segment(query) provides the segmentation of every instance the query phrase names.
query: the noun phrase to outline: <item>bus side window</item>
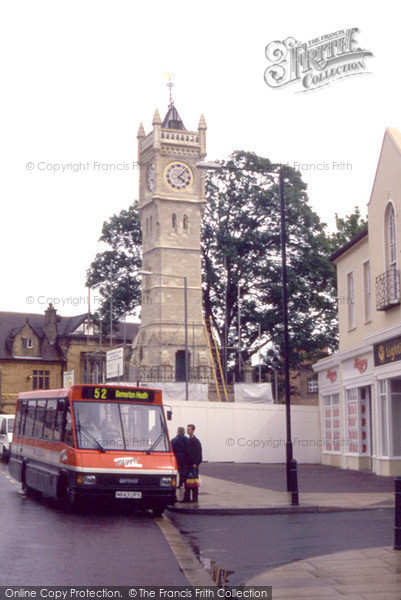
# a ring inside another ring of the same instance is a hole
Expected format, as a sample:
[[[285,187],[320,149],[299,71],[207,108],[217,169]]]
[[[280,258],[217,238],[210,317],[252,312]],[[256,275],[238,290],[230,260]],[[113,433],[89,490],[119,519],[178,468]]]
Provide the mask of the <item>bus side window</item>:
[[[65,428],[64,437],[63,441],[68,445],[73,446],[74,444],[73,439],[72,424],[72,420],[70,408],[71,407],[67,406],[66,413]]]
[[[44,422],[43,438],[50,441],[53,440],[53,437],[55,421],[57,405],[57,400],[48,400],[47,403],[46,412]]]
[[[23,407],[22,403],[19,402],[17,406],[17,411],[16,415],[15,428],[14,430],[16,434],[20,434],[21,426],[22,421]]]
[[[25,425],[23,435],[27,437],[32,437],[34,422],[35,415],[36,401],[34,400],[29,400],[26,409]]]
[[[46,400],[38,400],[35,415],[35,422],[33,432],[33,437],[42,438],[43,432],[45,415],[46,407]]]
[[[64,427],[65,413],[66,405],[64,400],[59,400],[57,403],[57,409],[55,423],[54,434],[53,441],[61,441],[62,437],[63,425]]]
[[[7,420],[5,419],[3,419],[1,424],[0,431],[0,435],[7,434],[7,429],[6,424],[7,426]]]

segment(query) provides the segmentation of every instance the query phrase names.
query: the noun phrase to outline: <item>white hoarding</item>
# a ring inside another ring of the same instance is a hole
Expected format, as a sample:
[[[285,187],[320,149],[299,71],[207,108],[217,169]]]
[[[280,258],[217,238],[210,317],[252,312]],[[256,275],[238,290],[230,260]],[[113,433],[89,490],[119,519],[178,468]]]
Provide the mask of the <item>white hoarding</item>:
[[[124,373],[124,348],[122,347],[111,350],[106,352],[106,378],[109,379],[120,377],[122,377]]]
[[[74,385],[75,381],[75,371],[73,370],[71,371],[64,371],[63,374],[63,387],[68,387]]]

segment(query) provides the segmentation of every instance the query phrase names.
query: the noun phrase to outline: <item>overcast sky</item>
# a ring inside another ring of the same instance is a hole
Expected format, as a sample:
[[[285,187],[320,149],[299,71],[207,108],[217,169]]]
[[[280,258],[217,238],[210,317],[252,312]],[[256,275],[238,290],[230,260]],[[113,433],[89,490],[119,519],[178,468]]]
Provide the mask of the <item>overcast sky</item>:
[[[181,2],[118,0],[16,1],[1,4],[0,15],[1,81],[1,208],[0,231],[2,292],[0,298],[0,311],[43,312],[50,298],[63,316],[86,312],[85,273],[95,255],[103,221],[131,204],[138,194],[138,172],[131,166],[137,157],[137,129],[142,120],[148,134],[156,107],[164,117],[168,104],[165,72],[173,72],[175,104],[188,130],[197,128],[201,112],[206,117],[208,160],[225,158],[236,149],[251,150],[276,162],[300,163],[312,206],[324,221],[333,226],[335,211],[345,216],[357,205],[366,211],[385,128],[389,126],[401,128],[399,27],[396,1],[377,4],[374,12],[367,2],[306,2],[227,1]],[[272,90],[264,81],[264,73],[269,64],[264,49],[271,41],[295,37],[300,43],[353,26],[360,30],[355,36],[359,46],[375,55],[364,62],[370,74],[344,78],[318,91],[300,93],[300,84]],[[90,163],[86,170],[54,172],[53,164]],[[126,171],[110,172],[94,164],[128,164]],[[333,162],[348,164],[342,170],[333,168]],[[92,294],[92,308],[96,308],[96,293]],[[328,166],[313,170],[311,164]]]

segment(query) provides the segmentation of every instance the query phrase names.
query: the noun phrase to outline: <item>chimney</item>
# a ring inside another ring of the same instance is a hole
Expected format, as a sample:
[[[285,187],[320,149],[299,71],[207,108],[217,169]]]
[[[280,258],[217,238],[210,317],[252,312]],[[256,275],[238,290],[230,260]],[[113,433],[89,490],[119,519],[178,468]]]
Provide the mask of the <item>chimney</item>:
[[[57,324],[58,318],[56,310],[50,302],[48,307],[45,312],[45,315],[43,329],[45,335],[50,345],[54,345],[56,341],[58,334]]]

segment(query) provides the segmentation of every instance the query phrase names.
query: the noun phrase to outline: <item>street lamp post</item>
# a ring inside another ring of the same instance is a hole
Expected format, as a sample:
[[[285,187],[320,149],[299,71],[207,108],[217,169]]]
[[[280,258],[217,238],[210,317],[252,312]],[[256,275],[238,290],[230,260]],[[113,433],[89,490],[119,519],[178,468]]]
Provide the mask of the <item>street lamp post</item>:
[[[286,243],[286,228],[285,211],[284,188],[284,179],[281,167],[278,174],[279,179],[280,218],[281,222],[281,251],[282,273],[282,300],[283,322],[283,340],[284,360],[285,382],[286,420],[286,461],[287,491],[291,492],[293,505],[298,505],[298,488],[296,463],[293,459],[293,449],[291,431],[291,412],[290,389],[289,341],[288,322],[288,305],[287,282]]]
[[[155,275],[161,277],[172,277],[176,278],[183,279],[184,283],[184,317],[185,339],[185,400],[188,401],[189,399],[189,367],[188,344],[188,321],[187,280],[187,276],[183,276],[171,274],[163,273],[158,273],[151,271],[146,271],[142,270],[139,274],[146,275]],[[160,297],[160,303],[161,301],[161,295]]]

